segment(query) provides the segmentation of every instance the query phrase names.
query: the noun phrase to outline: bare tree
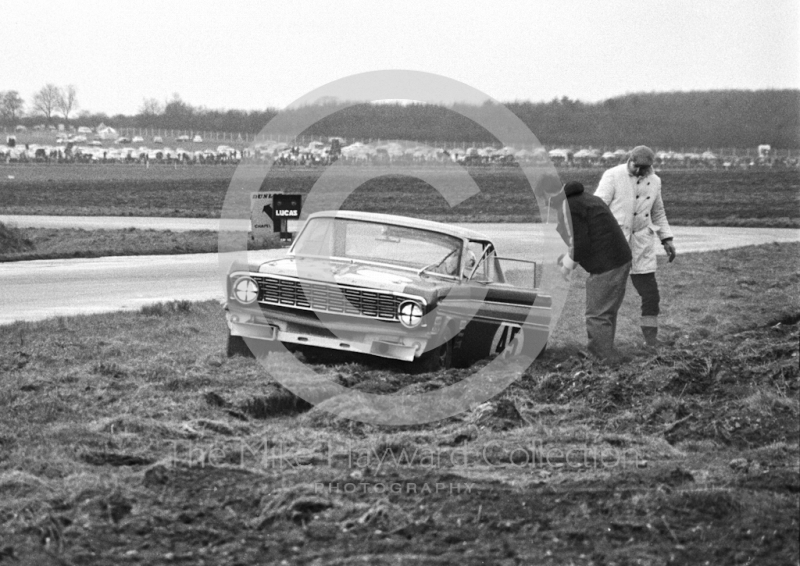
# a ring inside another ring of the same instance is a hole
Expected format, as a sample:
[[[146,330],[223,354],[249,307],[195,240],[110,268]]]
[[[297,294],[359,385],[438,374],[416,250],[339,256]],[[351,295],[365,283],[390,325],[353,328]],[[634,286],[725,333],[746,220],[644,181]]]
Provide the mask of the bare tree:
[[[178,93],[174,93],[172,99],[165,103],[163,115],[164,126],[171,128],[180,128],[191,127],[192,117],[196,114],[196,109],[189,104],[183,101]]]
[[[32,104],[34,112],[42,114],[46,119],[49,124],[53,114],[58,108],[59,101],[62,97],[61,89],[52,83],[48,83],[34,94]]]
[[[69,115],[78,108],[77,95],[76,89],[74,85],[67,85],[64,89],[59,91],[59,95],[57,103],[57,108],[62,114],[67,122],[69,121]]]
[[[17,91],[13,90],[4,92],[0,92],[0,116],[13,125],[19,115],[21,115],[24,102]]]
[[[140,115],[145,116],[154,116],[162,114],[164,109],[163,105],[156,99],[154,98],[144,99],[139,111]]]

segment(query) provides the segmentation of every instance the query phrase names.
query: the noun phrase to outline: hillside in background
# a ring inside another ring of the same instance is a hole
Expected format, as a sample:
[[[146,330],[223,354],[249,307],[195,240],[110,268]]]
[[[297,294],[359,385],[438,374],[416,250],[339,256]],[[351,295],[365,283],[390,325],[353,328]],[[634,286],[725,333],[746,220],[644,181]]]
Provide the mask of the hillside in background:
[[[777,148],[800,149],[800,90],[767,90],[753,91],[708,91],[628,94],[596,103],[586,103],[565,97],[547,102],[511,102],[506,104],[536,135],[546,146],[623,147],[645,144],[660,148],[703,147],[711,148],[726,147],[751,148],[765,143]],[[304,134],[362,139],[404,139],[435,142],[492,142],[497,141],[474,121],[463,115],[490,120],[498,110],[497,105],[443,107],[430,105],[362,104],[348,107],[346,103],[330,102],[321,106],[309,106],[280,113],[287,133],[298,131],[298,123],[314,123]],[[79,125],[95,126],[101,122],[117,127],[156,128],[181,130],[256,133],[279,113],[274,108],[262,111],[212,110],[195,107],[176,97],[159,112],[129,116],[84,115],[78,120]],[[27,118],[22,122],[31,125],[42,121],[38,118]],[[333,111],[330,115],[318,121],[320,115]]]

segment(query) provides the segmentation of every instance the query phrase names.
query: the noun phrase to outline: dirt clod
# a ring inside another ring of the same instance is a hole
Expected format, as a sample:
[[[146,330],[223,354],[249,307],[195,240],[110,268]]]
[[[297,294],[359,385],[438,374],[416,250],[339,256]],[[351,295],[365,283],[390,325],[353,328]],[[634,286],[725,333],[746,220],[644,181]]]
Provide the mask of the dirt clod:
[[[313,408],[311,404],[282,387],[275,386],[265,395],[253,397],[242,403],[238,408],[244,413],[256,419],[264,419],[291,414],[295,414],[307,411]]]
[[[734,470],[738,472],[746,472],[748,468],[748,462],[746,458],[735,458],[729,462],[729,466]]]
[[[97,466],[102,466],[106,465],[113,466],[139,466],[152,464],[153,460],[149,458],[140,456],[120,453],[106,452],[87,452],[81,455],[81,459],[85,462]]]
[[[508,399],[499,399],[501,400],[487,402],[480,405],[473,409],[466,417],[464,421],[480,428],[488,428],[494,430],[506,430],[525,425],[526,422],[513,402]]]

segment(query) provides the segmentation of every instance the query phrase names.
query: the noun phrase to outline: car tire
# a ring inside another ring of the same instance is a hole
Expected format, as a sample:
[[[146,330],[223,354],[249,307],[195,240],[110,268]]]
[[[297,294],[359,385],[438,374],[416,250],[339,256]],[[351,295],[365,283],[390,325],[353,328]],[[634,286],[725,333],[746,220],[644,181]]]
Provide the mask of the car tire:
[[[255,357],[242,336],[234,336],[229,333],[228,332],[226,352],[228,357],[232,357],[236,355],[252,358]]]
[[[453,367],[453,341],[450,340],[431,350],[424,352],[418,359],[413,362],[413,371],[416,373],[424,373],[433,372]]]

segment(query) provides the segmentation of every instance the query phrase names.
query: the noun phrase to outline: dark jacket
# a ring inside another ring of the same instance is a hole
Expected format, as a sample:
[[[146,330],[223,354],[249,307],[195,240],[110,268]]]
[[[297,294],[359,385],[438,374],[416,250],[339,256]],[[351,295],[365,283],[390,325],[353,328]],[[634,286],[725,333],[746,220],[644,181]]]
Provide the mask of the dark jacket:
[[[632,260],[631,250],[617,221],[607,205],[598,197],[585,193],[580,183],[569,183],[564,187],[572,224],[572,233],[564,220],[564,207],[560,207],[558,231],[566,243],[571,246],[571,258],[591,274],[600,274],[619,267]]]

